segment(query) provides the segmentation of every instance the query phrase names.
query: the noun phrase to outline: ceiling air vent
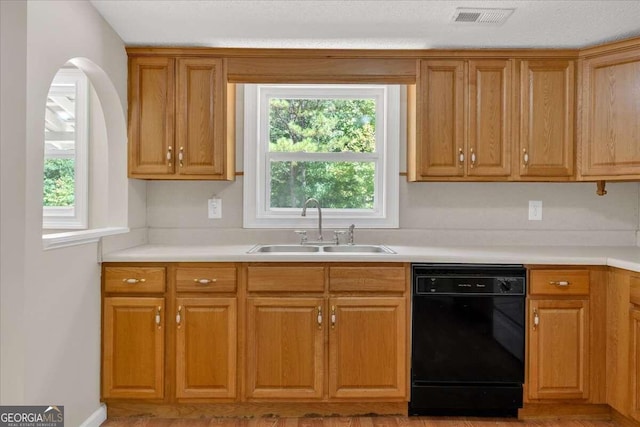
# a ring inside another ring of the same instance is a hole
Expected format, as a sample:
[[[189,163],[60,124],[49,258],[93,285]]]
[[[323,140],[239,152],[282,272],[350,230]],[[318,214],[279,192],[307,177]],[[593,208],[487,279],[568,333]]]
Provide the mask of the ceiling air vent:
[[[515,9],[480,8],[457,8],[451,22],[460,23],[472,23],[490,25],[500,25],[504,23],[509,16],[513,13]]]

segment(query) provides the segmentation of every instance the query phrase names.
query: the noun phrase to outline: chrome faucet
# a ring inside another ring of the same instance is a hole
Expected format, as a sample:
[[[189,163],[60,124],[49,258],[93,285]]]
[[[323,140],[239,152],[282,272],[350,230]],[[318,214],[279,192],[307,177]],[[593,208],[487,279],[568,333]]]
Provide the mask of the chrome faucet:
[[[321,206],[318,200],[314,198],[309,198],[304,203],[302,211],[301,216],[306,217],[306,213],[308,205],[311,203],[315,203],[318,210],[318,241],[321,242],[323,241],[322,230],[322,215]]]
[[[354,232],[355,224],[351,224],[349,227],[348,232],[348,244],[350,245],[354,245]]]

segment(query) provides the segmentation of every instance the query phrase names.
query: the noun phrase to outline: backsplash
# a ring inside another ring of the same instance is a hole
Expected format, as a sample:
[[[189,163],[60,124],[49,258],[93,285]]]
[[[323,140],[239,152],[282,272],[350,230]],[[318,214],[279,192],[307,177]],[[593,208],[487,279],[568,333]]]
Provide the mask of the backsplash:
[[[608,194],[603,197],[595,195],[595,183],[408,183],[402,178],[400,184],[400,229],[372,230],[356,230],[358,241],[393,244],[464,245],[636,245],[636,234],[640,220],[638,211],[640,183],[607,183]],[[147,188],[147,221],[150,243],[191,244],[282,242],[295,242],[296,238],[292,230],[242,230],[242,176],[234,182],[197,182],[149,181]],[[207,218],[207,202],[214,194],[222,199],[222,219],[214,220]],[[543,204],[543,221],[528,221],[528,200],[541,200]],[[309,229],[313,230],[317,224],[315,215],[309,218]]]

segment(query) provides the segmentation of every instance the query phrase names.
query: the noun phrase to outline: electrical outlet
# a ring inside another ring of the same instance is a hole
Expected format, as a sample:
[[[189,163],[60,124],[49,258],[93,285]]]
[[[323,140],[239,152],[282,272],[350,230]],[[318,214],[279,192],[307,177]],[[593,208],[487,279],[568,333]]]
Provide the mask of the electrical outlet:
[[[531,222],[531,220],[540,221],[542,220],[542,201],[529,201],[529,209],[528,218]]]
[[[222,200],[218,198],[211,198],[213,199],[208,199],[208,218],[211,219],[218,219],[222,218]]]

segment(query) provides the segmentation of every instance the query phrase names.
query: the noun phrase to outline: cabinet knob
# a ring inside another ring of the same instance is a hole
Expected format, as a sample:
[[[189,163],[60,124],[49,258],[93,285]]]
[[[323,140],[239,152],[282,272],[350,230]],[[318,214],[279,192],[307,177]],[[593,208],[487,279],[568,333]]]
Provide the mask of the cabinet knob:
[[[182,167],[183,167],[184,149],[184,147],[180,147],[179,152],[178,158],[179,160],[179,166]]]
[[[476,159],[476,153],[475,153],[473,148],[472,147],[470,151],[471,155],[471,168],[473,168],[475,167]]]
[[[155,320],[155,322],[159,329],[161,326],[161,307],[159,306],[156,311]]]
[[[460,167],[462,167],[464,163],[464,157],[465,159],[462,148],[459,148],[458,154],[459,166]]]
[[[538,308],[534,308],[534,313],[533,326],[533,330],[535,331],[540,322],[539,315],[537,309]]]
[[[172,164],[172,156],[173,158],[172,151],[172,147],[168,147],[167,153],[166,156],[167,161],[169,166],[173,165]]]
[[[317,309],[317,321],[319,329],[322,327],[323,316],[322,315],[322,306],[318,306]]]
[[[523,149],[523,166],[526,167],[528,166],[529,159],[529,155],[527,152],[527,148]]]

